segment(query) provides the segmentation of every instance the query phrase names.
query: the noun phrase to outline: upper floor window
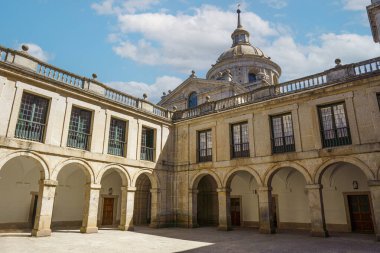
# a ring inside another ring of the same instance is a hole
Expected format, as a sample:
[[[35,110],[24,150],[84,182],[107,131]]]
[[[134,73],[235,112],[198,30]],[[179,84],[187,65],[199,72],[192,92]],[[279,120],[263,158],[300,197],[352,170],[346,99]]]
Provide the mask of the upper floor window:
[[[344,103],[321,106],[318,108],[320,120],[321,130],[321,135],[322,139],[323,147],[329,147],[345,145],[351,144],[351,138],[348,123],[346,116],[345,107]]]
[[[292,120],[292,116],[289,112],[288,114],[279,115],[271,117],[272,139],[272,152],[275,153],[291,152],[295,151],[295,144],[293,130]]]
[[[43,140],[46,127],[46,120],[49,102],[47,99],[27,93],[23,93],[22,99],[16,127],[15,136],[17,138],[25,139],[35,141],[42,142]]]
[[[189,96],[188,101],[188,108],[190,109],[196,107],[198,105],[198,101],[197,94],[196,92],[192,92]]]
[[[68,135],[67,146],[70,147],[86,150],[88,151],[91,137],[91,130],[92,112],[81,108],[73,107],[72,109],[69,127],[69,131]]]
[[[212,133],[211,129],[207,130],[198,132],[198,153],[197,151],[198,157],[198,162],[203,162],[212,161]]]
[[[155,152],[154,145],[154,129],[143,127],[142,129],[141,144],[140,160],[154,161],[154,150]]]
[[[249,83],[253,83],[257,81],[257,77],[256,74],[252,73],[249,73],[248,78]]]
[[[231,126],[232,136],[232,145],[231,149],[233,158],[245,157],[249,157],[250,154],[249,149],[248,128],[248,124],[249,123],[246,122],[242,123],[234,124]]]
[[[113,118],[111,118],[111,122],[109,134],[108,150],[108,154],[120,156],[125,156],[126,132],[126,122],[124,121]]]

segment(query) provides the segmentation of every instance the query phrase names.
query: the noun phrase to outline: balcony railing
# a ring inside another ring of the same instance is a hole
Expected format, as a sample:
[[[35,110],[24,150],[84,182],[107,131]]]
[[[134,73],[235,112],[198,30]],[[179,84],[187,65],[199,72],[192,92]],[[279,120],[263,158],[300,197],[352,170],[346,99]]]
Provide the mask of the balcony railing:
[[[73,131],[69,131],[68,134],[67,146],[70,147],[79,149],[88,150],[91,136],[90,134],[79,132]]]
[[[241,143],[239,144],[235,144],[231,145],[232,157],[234,158],[249,157],[250,155],[249,147],[249,143]]]
[[[294,136],[284,136],[286,137],[273,138],[271,139],[272,143],[272,153],[280,153],[293,152],[295,151],[295,147]]]
[[[154,148],[142,146],[141,149],[140,159],[143,160],[150,161],[154,161],[154,154],[155,150]]]
[[[198,162],[208,162],[212,161],[212,148],[209,148],[205,149],[198,149],[197,153],[198,155]]]
[[[342,128],[338,128],[329,130],[323,130],[321,131],[323,147],[325,148],[330,147],[342,146],[346,145],[350,145],[352,142],[350,134],[350,130],[347,126]]]
[[[116,156],[120,156],[124,157],[125,149],[125,142],[121,141],[115,140],[110,139],[109,141],[108,150],[108,154],[114,155]]]
[[[45,124],[38,123],[36,122],[32,122],[20,119],[19,118],[16,126],[15,137],[17,138],[29,140],[33,141],[42,142],[44,137]]]

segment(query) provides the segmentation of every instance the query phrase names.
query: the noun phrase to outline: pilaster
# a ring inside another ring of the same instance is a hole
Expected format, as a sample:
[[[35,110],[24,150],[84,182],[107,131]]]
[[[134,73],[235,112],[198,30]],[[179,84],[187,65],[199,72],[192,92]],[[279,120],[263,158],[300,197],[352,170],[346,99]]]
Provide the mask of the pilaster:
[[[322,198],[322,194],[321,189],[322,189],[322,185],[318,184],[310,184],[305,187],[307,191],[309,206],[311,222],[311,235],[317,237],[327,237],[328,235],[326,228],[325,218]]]

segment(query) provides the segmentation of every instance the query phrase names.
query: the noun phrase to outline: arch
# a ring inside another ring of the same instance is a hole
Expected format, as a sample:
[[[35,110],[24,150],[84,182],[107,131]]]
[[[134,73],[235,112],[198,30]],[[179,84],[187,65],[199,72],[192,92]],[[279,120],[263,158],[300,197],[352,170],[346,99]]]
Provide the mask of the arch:
[[[79,164],[84,170],[86,175],[90,180],[91,183],[95,183],[95,174],[92,168],[85,160],[73,158],[70,158],[61,162],[54,168],[52,172],[51,179],[56,180],[58,180],[58,176],[61,170],[66,166],[70,164]]]
[[[302,166],[297,163],[293,162],[283,162],[275,165],[267,171],[264,177],[264,186],[270,186],[269,184],[271,180],[276,173],[278,171],[282,168],[286,168],[286,167],[295,169],[303,175],[305,179],[307,184],[311,184],[313,182],[310,173]]]
[[[131,183],[131,187],[136,187],[136,183],[140,175],[145,174],[149,179],[151,183],[153,189],[157,189],[160,186],[158,178],[152,170],[140,170],[139,172],[134,175],[132,180]]]
[[[313,177],[313,182],[317,184],[318,183],[320,183],[320,181],[325,170],[332,164],[342,162],[352,164],[359,168],[366,176],[368,180],[374,180],[376,179],[374,174],[366,164],[362,161],[356,158],[348,157],[338,157],[336,158],[330,159],[322,163],[318,168],[315,173]]]
[[[190,182],[191,189],[197,189],[199,182],[204,176],[209,175],[214,179],[217,184],[218,189],[219,188],[222,188],[222,183],[219,177],[215,172],[207,170],[203,170],[199,172],[194,176],[193,177]]]
[[[100,184],[103,177],[105,173],[109,170],[115,169],[121,177],[123,185],[123,186],[127,186],[131,185],[131,182],[130,177],[127,171],[121,166],[117,164],[109,164],[111,165],[106,165],[106,166],[102,168],[96,177],[95,182],[98,184]]]
[[[229,187],[233,178],[237,173],[242,172],[244,171],[249,173],[250,175],[254,177],[258,185],[261,186],[263,185],[262,180],[259,175],[254,169],[247,167],[238,167],[236,168],[235,168],[229,172],[228,172],[223,181],[223,187]]]
[[[198,97],[196,92],[194,91],[190,93],[188,97],[188,109],[190,109],[196,107],[198,104]]]
[[[40,156],[37,153],[29,151],[17,151],[15,152],[14,152],[5,156],[5,157],[0,160],[0,170],[2,169],[5,164],[9,161],[14,158],[23,156],[28,157],[29,157],[35,160],[42,166],[43,170],[43,178],[41,179],[50,179],[50,173],[49,168],[45,160]]]

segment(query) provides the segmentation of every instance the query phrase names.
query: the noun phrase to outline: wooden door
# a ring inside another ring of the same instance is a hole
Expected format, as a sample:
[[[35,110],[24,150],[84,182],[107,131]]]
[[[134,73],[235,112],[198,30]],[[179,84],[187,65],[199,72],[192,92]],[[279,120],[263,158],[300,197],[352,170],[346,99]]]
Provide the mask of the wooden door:
[[[348,195],[347,198],[348,198],[348,202],[351,222],[351,227],[353,232],[366,233],[373,233],[374,231],[370,204],[368,195]]]
[[[114,198],[104,198],[103,210],[102,225],[112,225],[113,223],[113,214],[114,202]]]
[[[278,219],[277,208],[278,202],[277,204],[278,199],[277,201],[277,196],[272,196],[272,214],[273,222],[273,226],[276,230],[278,227]]]
[[[232,226],[239,226],[241,225],[240,216],[241,215],[240,198],[231,198],[230,200],[230,204],[231,220]]]

